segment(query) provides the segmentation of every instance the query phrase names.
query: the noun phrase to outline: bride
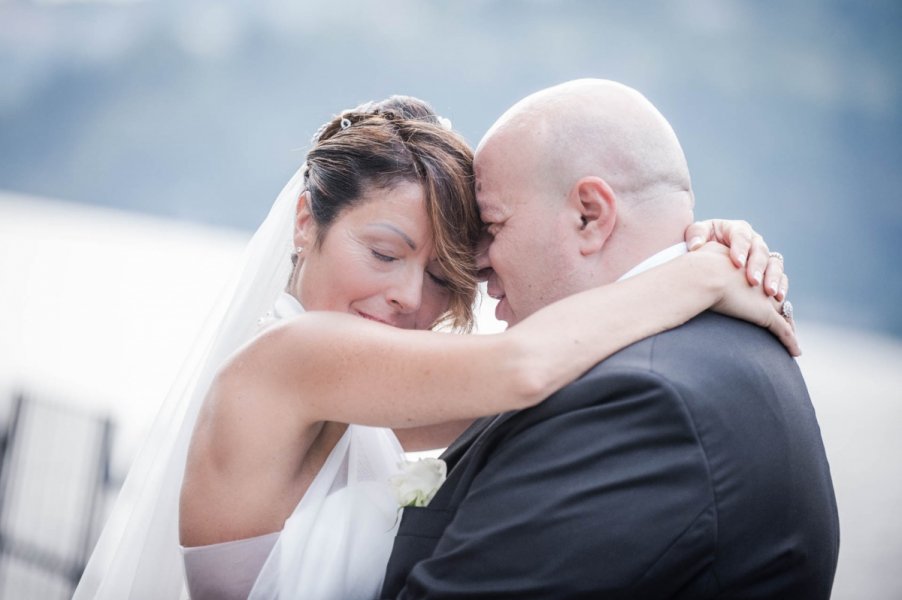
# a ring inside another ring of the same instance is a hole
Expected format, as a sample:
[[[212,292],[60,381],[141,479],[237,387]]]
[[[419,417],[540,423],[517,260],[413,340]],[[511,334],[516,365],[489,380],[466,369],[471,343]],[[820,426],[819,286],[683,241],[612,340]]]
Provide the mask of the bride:
[[[479,336],[427,331],[438,327],[463,332],[471,330],[476,289],[476,246],[482,229],[472,187],[472,151],[425,103],[409,97],[396,97],[343,112],[319,130],[304,165],[288,184],[247,249],[240,276],[215,312],[137,458],[73,598],[244,598],[371,598],[378,594],[399,514],[388,483],[408,450],[445,447],[475,418],[532,406],[614,352],[646,336],[679,324],[709,308],[766,325],[796,352],[791,326],[780,315],[774,289],[761,294],[720,252],[697,251],[629,280],[579,294],[544,308],[502,334]],[[781,264],[770,260],[764,280],[783,279]]]

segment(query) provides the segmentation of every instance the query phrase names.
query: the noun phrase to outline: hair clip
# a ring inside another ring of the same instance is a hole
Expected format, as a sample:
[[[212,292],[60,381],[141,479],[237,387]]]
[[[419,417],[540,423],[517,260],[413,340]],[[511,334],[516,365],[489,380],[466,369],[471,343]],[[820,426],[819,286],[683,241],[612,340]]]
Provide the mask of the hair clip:
[[[351,126],[351,121],[346,117],[345,117],[341,119],[340,123],[341,129],[346,129]]]
[[[439,116],[437,118],[440,126],[446,130],[451,131],[452,129],[452,125],[451,120],[445,117]]]

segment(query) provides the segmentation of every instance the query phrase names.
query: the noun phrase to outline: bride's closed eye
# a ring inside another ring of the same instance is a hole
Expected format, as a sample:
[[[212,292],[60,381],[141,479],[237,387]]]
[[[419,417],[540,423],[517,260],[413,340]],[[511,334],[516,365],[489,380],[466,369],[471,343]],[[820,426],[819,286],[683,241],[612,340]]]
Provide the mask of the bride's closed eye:
[[[370,249],[371,253],[379,262],[390,263],[397,261],[399,258],[385,254],[374,249]],[[445,279],[429,271],[425,271],[427,275],[433,283],[442,287],[447,288],[450,286],[450,282],[446,279]]]
[[[397,258],[389,255],[384,254],[372,248],[371,250],[372,255],[378,260],[382,262],[389,263],[398,260]]]

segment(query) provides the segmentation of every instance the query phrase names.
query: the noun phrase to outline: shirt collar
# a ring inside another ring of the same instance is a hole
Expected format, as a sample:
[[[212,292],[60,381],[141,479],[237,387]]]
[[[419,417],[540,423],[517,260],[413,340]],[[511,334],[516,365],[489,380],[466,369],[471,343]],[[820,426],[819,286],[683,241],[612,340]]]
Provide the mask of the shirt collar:
[[[620,277],[618,281],[624,280],[655,267],[670,261],[689,252],[685,242],[680,242],[661,251],[647,258],[635,266]]]

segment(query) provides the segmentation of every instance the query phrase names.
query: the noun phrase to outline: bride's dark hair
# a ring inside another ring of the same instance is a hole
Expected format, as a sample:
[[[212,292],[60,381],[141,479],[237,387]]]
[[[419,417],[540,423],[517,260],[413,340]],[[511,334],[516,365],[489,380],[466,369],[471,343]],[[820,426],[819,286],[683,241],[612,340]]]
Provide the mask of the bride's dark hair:
[[[472,328],[476,284],[474,255],[482,226],[475,198],[472,151],[462,137],[451,130],[426,102],[409,96],[393,96],[380,102],[371,102],[343,112],[321,127],[312,140],[313,145],[306,158],[305,186],[309,194],[309,207],[319,231],[318,244],[341,212],[360,203],[366,191],[372,188],[389,189],[401,182],[414,182],[423,186],[427,214],[432,227],[436,256],[451,293],[449,308],[438,321],[467,332]]]

